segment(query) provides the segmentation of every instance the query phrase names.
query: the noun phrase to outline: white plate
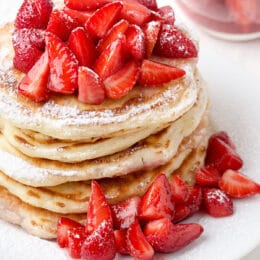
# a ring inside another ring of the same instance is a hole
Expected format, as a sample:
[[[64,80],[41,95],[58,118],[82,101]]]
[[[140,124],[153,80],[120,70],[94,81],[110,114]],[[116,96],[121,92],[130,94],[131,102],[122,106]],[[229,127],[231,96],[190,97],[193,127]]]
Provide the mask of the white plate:
[[[239,63],[237,56],[230,54],[233,48],[238,55],[240,50],[245,50],[255,45],[255,58],[260,56],[260,42],[246,43],[242,46],[235,44],[220,42],[201,34],[200,66],[202,74],[208,83],[212,106],[212,121],[216,128],[226,130],[234,140],[245,163],[243,172],[260,183],[260,115],[260,77],[254,72],[260,68],[260,59],[252,61],[247,58],[247,53],[240,54]],[[187,221],[201,223],[205,230],[202,236],[196,241],[187,247],[174,254],[165,255],[164,259],[179,259],[183,260],[194,259],[204,260],[237,259],[241,258],[260,245],[260,212],[259,195],[251,198],[235,201],[235,214],[230,217],[217,219],[202,215],[197,215]],[[53,259],[57,260],[68,259],[67,253],[63,250],[59,249],[55,243],[39,239],[27,234],[17,227],[0,221],[0,260],[7,260],[37,260]],[[5,21],[14,15],[21,1],[9,0],[0,2],[0,18]],[[248,49],[249,53],[253,54],[252,49]],[[256,256],[249,259],[258,259]]]

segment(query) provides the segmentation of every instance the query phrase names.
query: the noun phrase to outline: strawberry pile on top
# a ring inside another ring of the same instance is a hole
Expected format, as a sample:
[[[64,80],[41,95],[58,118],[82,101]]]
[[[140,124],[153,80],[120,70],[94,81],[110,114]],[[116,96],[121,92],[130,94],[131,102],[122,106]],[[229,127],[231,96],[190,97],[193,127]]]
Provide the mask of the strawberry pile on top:
[[[18,92],[36,102],[42,102],[47,101],[51,93],[72,94],[77,95],[79,101],[90,104],[101,104],[106,97],[116,99],[123,97],[136,85],[151,86],[159,86],[170,81],[185,76],[185,71],[176,67],[152,61],[150,56],[155,55],[172,59],[197,57],[198,53],[195,45],[184,32],[175,27],[175,19],[173,9],[169,6],[158,8],[156,0],[122,0],[118,1],[108,0],[66,0],[63,9],[55,9],[51,0],[24,0],[16,17],[13,35],[13,45],[15,54],[13,61],[14,67],[26,74],[18,85]]]

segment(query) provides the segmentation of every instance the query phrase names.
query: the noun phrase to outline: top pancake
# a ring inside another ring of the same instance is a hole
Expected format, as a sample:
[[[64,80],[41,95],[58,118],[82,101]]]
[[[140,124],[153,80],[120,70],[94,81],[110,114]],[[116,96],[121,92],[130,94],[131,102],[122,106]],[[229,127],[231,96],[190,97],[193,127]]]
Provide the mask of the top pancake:
[[[13,28],[13,24],[9,24],[0,29],[0,120],[0,128],[6,121],[21,129],[28,129],[48,135],[52,137],[67,140],[80,140],[89,141],[99,138],[108,138],[138,131],[140,130],[167,124],[176,120],[193,106],[197,98],[197,91],[196,82],[194,74],[196,66],[196,59],[161,59],[153,57],[158,61],[176,66],[182,68],[186,71],[185,77],[171,82],[158,87],[148,87],[136,86],[128,95],[121,99],[116,100],[106,99],[102,105],[97,106],[80,103],[75,95],[52,95],[48,102],[38,104],[17,93],[17,84],[23,75],[12,67],[13,50],[11,40],[11,36]]]

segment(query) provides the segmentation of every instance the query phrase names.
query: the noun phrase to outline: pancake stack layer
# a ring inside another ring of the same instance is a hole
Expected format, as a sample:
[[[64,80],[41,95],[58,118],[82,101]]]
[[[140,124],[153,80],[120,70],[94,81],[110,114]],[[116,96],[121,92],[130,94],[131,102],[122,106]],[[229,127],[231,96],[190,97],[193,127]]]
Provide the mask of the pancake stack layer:
[[[135,195],[142,195],[153,180],[159,173],[164,172],[170,179],[173,174],[179,174],[189,184],[193,184],[193,173],[203,163],[207,138],[207,107],[208,103],[205,85],[196,67],[197,59],[178,59],[172,60],[153,57],[154,60],[182,68],[186,71],[185,77],[154,88],[136,87],[125,97],[116,101],[108,99],[100,106],[81,104],[75,97],[56,95],[44,104],[37,104],[18,94],[16,86],[23,75],[14,69],[11,63],[13,54],[11,38],[12,23],[0,29],[0,165],[0,217],[9,222],[19,225],[31,234],[44,238],[51,239],[56,237],[56,221],[62,215],[84,222],[86,215],[90,190],[90,182],[93,178],[100,183],[108,199],[112,204]]]

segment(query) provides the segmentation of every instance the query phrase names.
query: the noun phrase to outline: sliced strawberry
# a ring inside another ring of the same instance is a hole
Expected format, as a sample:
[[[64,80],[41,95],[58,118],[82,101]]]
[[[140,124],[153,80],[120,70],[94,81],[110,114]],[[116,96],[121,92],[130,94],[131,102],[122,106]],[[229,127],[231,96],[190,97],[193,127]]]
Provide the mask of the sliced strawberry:
[[[57,36],[51,33],[46,33],[46,47],[48,52],[50,69],[50,84],[48,85],[49,89],[55,92],[66,94],[72,94],[77,89],[78,85],[78,62],[75,56],[65,43],[60,40]]]
[[[231,148],[229,144],[228,144],[217,136],[218,135],[213,135],[209,140],[208,144],[206,157],[205,161],[206,165],[213,165],[220,173],[221,174],[226,170],[230,169],[237,170],[241,168],[243,164],[243,162],[241,158],[233,148]]]
[[[167,5],[167,6],[160,7],[158,11],[158,12],[162,19],[164,23],[172,25],[174,25],[175,21],[175,15],[173,10],[171,6]]]
[[[190,207],[184,204],[179,204],[181,205],[176,205],[175,208],[175,212],[173,222],[176,223],[177,223],[185,219],[191,215],[191,211]]]
[[[64,247],[68,247],[69,240],[68,239],[68,231],[73,229],[76,228],[84,228],[84,226],[77,222],[71,219],[64,217],[60,217],[57,224],[57,241],[59,246],[63,248]]]
[[[143,5],[152,10],[155,10],[155,12],[158,8],[157,1],[155,0],[138,0],[139,3]]]
[[[80,26],[79,21],[75,19],[70,16],[62,10],[59,10],[57,9],[52,11],[50,18],[46,31],[54,34],[64,41],[66,41],[69,37],[70,34],[72,30],[79,26]]]
[[[145,42],[146,50],[145,54],[146,58],[147,58],[151,57],[154,48],[157,41],[157,40],[161,25],[161,22],[159,21],[153,21],[146,23],[143,27],[143,31],[145,35]]]
[[[139,83],[143,85],[148,86],[159,85],[170,81],[181,77],[185,75],[185,71],[176,67],[156,62],[150,60],[144,59],[141,66],[141,71],[139,79]]]
[[[107,4],[101,8],[96,11],[88,20],[85,26],[88,32],[95,36],[99,38],[101,38],[105,36],[107,32],[115,22],[118,17],[123,6],[120,2],[114,2]]]
[[[124,201],[111,205],[111,208],[114,226],[117,229],[124,229],[129,227],[136,219],[138,215],[138,210],[141,198],[137,196],[134,196]]]
[[[70,8],[72,9],[84,11],[84,10],[95,9],[99,8],[100,7],[109,2],[111,1],[109,0],[75,0],[64,0],[65,5]]]
[[[231,199],[222,191],[216,188],[204,188],[203,191],[203,201],[204,207],[209,215],[213,216],[214,217],[223,217],[228,216],[233,214],[233,203]]]
[[[36,102],[41,102],[47,100],[48,95],[47,86],[48,81],[49,77],[49,72],[48,55],[46,51],[34,65],[31,70],[27,73],[19,83],[18,88],[19,93],[20,93],[28,97],[32,100]]]
[[[144,232],[145,236],[148,241],[157,252],[167,253],[176,251],[184,247],[189,244],[200,236],[203,231],[203,227],[198,224],[174,224],[167,218],[163,218],[161,219],[152,221],[148,223],[145,227]]]
[[[104,101],[105,97],[105,91],[103,83],[98,75],[92,70],[86,67],[79,67],[78,78],[78,100],[84,103],[98,105],[102,103]]]
[[[200,209],[202,201],[202,188],[198,186],[190,186],[189,188],[188,186],[189,196],[187,201],[187,205],[190,209],[192,214],[196,213]]]
[[[229,136],[225,131],[222,131],[218,132],[212,135],[211,138],[212,139],[217,138],[221,140],[231,147],[232,149],[236,150],[236,147],[234,143]]]
[[[81,26],[84,26],[87,21],[94,12],[95,11],[89,10],[91,11],[80,11],[76,10],[66,7],[62,10],[67,14],[67,15],[78,21]]]
[[[218,187],[218,183],[220,179],[221,175],[220,174],[214,166],[210,165],[202,167],[196,171],[195,175],[196,183],[201,186],[216,187]]]
[[[224,191],[224,192],[232,197],[237,198],[241,198],[251,196],[255,194],[260,193],[260,185],[255,182],[244,175],[236,171],[232,170],[227,170],[223,175],[220,181],[219,180],[219,185],[220,189]]]
[[[108,77],[116,72],[122,67],[124,59],[125,43],[125,36],[121,34],[122,37],[119,38],[111,43],[100,55],[96,61],[94,67],[94,71],[103,79],[107,78]]]
[[[127,49],[133,57],[137,60],[141,60],[144,58],[145,52],[145,36],[142,30],[139,26],[135,25],[130,25],[126,33],[126,47]]]
[[[47,25],[49,18],[51,12],[53,7],[53,4],[51,0],[24,0],[17,14],[15,22],[15,28],[19,29],[24,28],[28,28],[45,29]]]
[[[155,50],[157,54],[168,58],[191,58],[196,57],[198,56],[198,52],[196,47],[194,43],[181,31],[174,27],[173,25],[169,24],[162,24],[161,30],[160,30],[157,43],[155,47]]]
[[[68,236],[68,250],[70,257],[75,258],[80,258],[81,256],[81,248],[85,240],[87,235],[86,235],[84,226],[80,227],[74,228],[68,230],[67,232]]]
[[[127,231],[126,229],[122,229],[120,230],[116,230],[114,231],[115,241],[115,245],[117,253],[119,253],[123,255],[129,255],[129,251],[126,238]]]
[[[188,187],[187,186],[184,182],[179,175],[174,175],[171,182],[171,188],[173,200],[176,204],[183,204],[187,202],[189,195]]]
[[[81,251],[81,258],[83,259],[100,260],[110,260],[114,259],[116,253],[115,242],[113,227],[111,225],[110,221],[103,220],[101,223],[99,223],[95,230],[89,235],[87,237],[83,243]],[[104,205],[102,204],[100,205],[95,205],[101,207]]]
[[[141,199],[139,210],[139,215],[140,219],[147,220],[153,220],[165,217],[172,219],[174,214],[174,204],[172,198],[171,187],[169,182],[165,174],[159,174],[153,182],[149,187]]]
[[[136,259],[147,259],[145,260],[153,259],[154,253],[154,251],[152,247],[148,242],[145,237],[138,221],[134,221],[136,222],[132,223],[128,230],[126,235],[127,243],[130,255]]]
[[[102,190],[100,186],[97,182],[93,180],[91,183],[91,192],[90,196],[89,201],[86,226],[86,230],[87,234],[90,234],[94,232],[99,226],[105,222],[105,226],[109,225],[110,223],[111,227],[112,230],[113,226],[111,211],[108,203]],[[108,228],[107,226],[106,229]]]
[[[136,1],[132,0],[124,0],[122,1],[123,5],[123,8],[121,12],[121,18],[128,20],[130,23],[135,24],[140,26],[142,25],[149,20],[149,19],[151,12],[148,8],[141,4]]]
[[[125,33],[129,25],[129,24],[126,20],[122,19],[118,22],[119,23],[114,24],[110,30],[108,32],[104,38],[99,41],[97,47],[96,47],[99,53],[103,52],[112,42],[121,37],[120,35]]]
[[[138,64],[133,61],[129,61],[131,62],[126,63],[120,70],[108,77],[104,80],[104,84],[107,97],[111,98],[116,99],[120,98],[124,96],[133,88],[137,81],[139,74],[140,69]]]
[[[75,55],[79,62],[79,65],[83,66],[92,67],[96,58],[96,51],[95,46],[93,40],[89,37],[84,28],[80,27],[78,27],[71,32],[68,42],[68,45]]]

